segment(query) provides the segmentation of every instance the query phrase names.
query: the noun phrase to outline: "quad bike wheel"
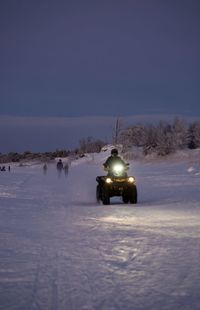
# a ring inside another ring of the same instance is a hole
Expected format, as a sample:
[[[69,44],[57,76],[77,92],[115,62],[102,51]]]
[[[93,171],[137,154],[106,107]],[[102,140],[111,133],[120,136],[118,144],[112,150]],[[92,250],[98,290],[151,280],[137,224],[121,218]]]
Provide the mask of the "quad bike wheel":
[[[105,187],[104,189],[103,187],[102,192],[102,201],[104,205],[109,205],[110,203],[110,197],[108,192]]]
[[[130,193],[129,199],[131,204],[136,204],[137,202],[137,189],[135,186]]]
[[[129,201],[129,197],[126,193],[122,195],[122,199],[123,203],[126,203],[126,205]]]

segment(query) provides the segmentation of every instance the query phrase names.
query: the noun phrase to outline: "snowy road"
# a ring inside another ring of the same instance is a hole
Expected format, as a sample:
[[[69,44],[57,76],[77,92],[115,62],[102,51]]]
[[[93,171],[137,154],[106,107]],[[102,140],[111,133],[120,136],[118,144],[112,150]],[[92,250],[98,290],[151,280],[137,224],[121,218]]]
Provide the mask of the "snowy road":
[[[200,193],[200,175],[197,169],[190,169],[187,163],[134,164],[133,169],[138,181],[139,203],[135,206],[121,204],[120,199],[113,199],[110,206],[96,205],[95,198],[96,175],[102,174],[100,163],[96,160],[72,166],[67,177],[63,174],[59,177],[56,172],[55,166],[49,167],[46,176],[42,172],[42,168],[38,166],[30,167],[16,167],[9,173],[0,173],[0,309],[5,310],[93,310],[131,310],[136,309],[169,310],[195,310],[200,309]]]

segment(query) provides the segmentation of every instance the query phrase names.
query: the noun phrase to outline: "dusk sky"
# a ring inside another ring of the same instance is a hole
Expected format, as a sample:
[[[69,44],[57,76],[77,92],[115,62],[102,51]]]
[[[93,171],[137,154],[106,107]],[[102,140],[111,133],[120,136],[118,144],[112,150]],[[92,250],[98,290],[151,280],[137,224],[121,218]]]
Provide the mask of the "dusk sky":
[[[37,117],[57,117],[118,116],[167,114],[200,117],[200,0],[109,0],[105,1],[69,0],[0,0],[0,116]]]

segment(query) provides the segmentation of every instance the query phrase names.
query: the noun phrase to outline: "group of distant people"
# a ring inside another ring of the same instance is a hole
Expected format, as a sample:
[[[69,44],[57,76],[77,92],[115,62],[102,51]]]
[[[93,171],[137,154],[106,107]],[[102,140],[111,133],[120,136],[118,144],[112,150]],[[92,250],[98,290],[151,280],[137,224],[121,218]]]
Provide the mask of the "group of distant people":
[[[69,164],[67,163],[63,164],[62,160],[60,158],[58,162],[57,163],[57,167],[56,165],[58,172],[62,172],[60,171],[64,170],[66,176],[68,174],[69,168]]]
[[[4,166],[1,167],[0,165],[0,171],[6,171],[6,167]],[[9,165],[7,169],[9,172],[11,169]]]
[[[69,167],[69,163],[67,163],[63,164],[62,160],[60,158],[56,165],[57,170],[59,174],[63,171],[64,171],[65,175],[68,175]],[[45,175],[47,172],[47,165],[46,162],[43,166],[43,171]]]

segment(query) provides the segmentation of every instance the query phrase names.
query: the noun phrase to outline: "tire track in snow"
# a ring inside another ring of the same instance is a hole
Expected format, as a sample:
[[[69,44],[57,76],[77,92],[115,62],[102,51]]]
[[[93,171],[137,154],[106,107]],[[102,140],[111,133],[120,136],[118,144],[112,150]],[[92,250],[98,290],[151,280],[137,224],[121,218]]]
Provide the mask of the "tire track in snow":
[[[37,269],[36,267],[35,277],[34,281],[33,286],[31,297],[29,310],[42,310],[42,309],[39,303],[38,299],[38,295],[39,283],[41,275],[41,255],[42,257],[41,252],[43,252],[43,250],[41,250],[39,257],[39,259],[37,263]]]
[[[56,255],[54,261],[55,261],[55,265],[53,262],[52,278],[51,289],[51,310],[59,310],[58,293],[58,286],[59,282],[58,271],[58,255]]]
[[[51,258],[52,254],[43,248],[40,252],[39,258],[37,263],[31,296],[30,300],[28,309],[31,310],[45,310],[43,309],[51,310],[55,310],[59,309],[58,296],[58,274],[56,262],[57,262],[57,258]]]

